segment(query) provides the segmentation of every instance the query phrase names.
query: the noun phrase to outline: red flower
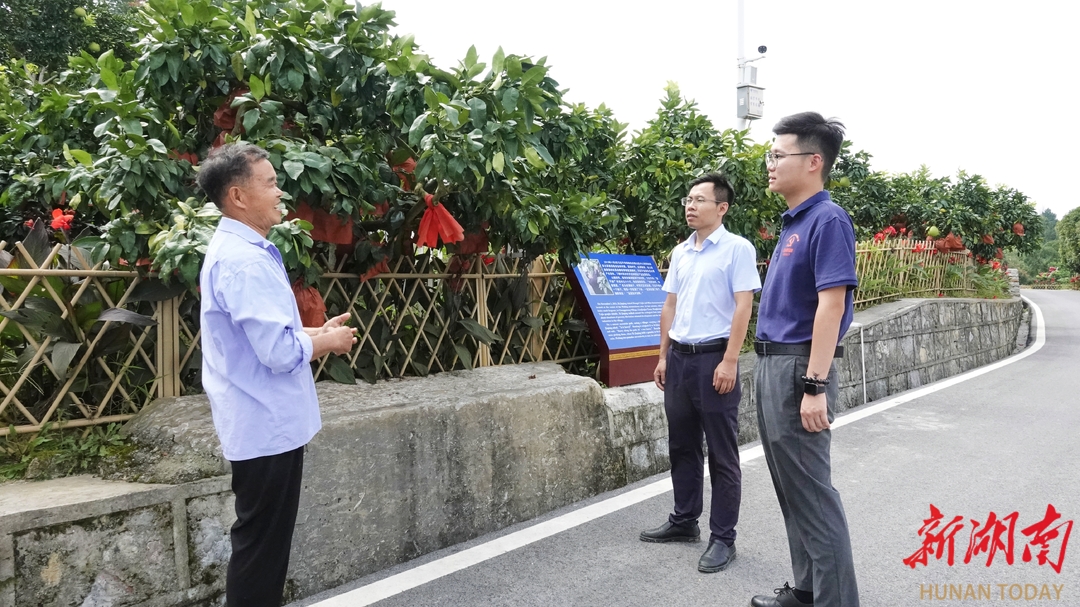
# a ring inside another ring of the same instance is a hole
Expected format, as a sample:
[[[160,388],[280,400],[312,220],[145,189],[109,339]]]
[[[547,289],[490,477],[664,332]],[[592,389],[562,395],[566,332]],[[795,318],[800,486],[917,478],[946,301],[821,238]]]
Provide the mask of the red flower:
[[[996,261],[995,261],[991,264],[991,268],[994,270],[998,270],[1001,266],[1000,262]]]
[[[902,235],[906,234],[906,227],[901,227],[899,231],[900,234]]]
[[[874,239],[875,242],[882,242],[884,241],[886,237],[885,237],[884,233],[880,232],[879,232],[875,234]]]
[[[50,224],[53,230],[67,230],[71,228],[71,225],[74,218],[74,211],[70,210],[65,211],[60,209],[54,209],[52,212],[52,220]]]
[[[943,292],[939,292],[937,295],[940,299],[940,297],[944,297],[944,293]]]
[[[35,224],[35,220],[34,219],[30,219],[24,222],[24,226],[32,230]]]
[[[923,243],[918,243],[912,250],[913,253],[919,253],[924,251],[925,249]]]
[[[897,230],[892,226],[891,225],[886,227],[883,231],[887,236],[894,236],[897,234]]]

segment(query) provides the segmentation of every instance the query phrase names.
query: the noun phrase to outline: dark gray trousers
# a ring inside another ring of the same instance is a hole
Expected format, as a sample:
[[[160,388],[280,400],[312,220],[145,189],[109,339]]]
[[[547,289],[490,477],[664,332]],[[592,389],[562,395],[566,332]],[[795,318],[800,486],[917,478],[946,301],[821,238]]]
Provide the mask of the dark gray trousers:
[[[759,429],[762,444],[787,531],[795,587],[801,590],[813,590],[815,607],[858,607],[859,601],[847,521],[838,491],[832,486],[830,454],[831,430],[811,434],[803,428],[800,413],[803,392],[800,377],[806,373],[809,358],[805,356],[770,355],[758,356],[755,371],[755,390]],[[830,370],[826,395],[829,409],[828,418],[832,422],[838,394],[837,373],[834,364]]]

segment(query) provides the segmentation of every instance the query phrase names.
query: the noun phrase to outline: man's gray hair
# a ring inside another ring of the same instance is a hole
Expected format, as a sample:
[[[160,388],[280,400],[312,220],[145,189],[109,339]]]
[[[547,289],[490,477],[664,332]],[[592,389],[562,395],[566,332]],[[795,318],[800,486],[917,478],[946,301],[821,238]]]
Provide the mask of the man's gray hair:
[[[216,205],[221,209],[229,188],[239,182],[245,181],[251,177],[251,165],[260,160],[270,158],[267,151],[247,142],[227,143],[212,151],[208,158],[200,164],[196,180],[197,184]]]

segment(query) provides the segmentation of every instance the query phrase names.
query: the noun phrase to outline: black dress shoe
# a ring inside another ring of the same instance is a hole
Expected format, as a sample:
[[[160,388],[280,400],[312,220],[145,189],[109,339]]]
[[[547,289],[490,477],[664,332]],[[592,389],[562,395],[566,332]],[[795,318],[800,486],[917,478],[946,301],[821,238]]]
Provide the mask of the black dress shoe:
[[[799,600],[794,594],[794,590],[786,582],[783,587],[774,589],[775,597],[760,595],[753,597],[750,602],[750,607],[813,607],[813,602],[805,603]]]
[[[712,539],[708,547],[699,560],[698,567],[699,571],[705,573],[712,573],[724,570],[732,563],[736,555],[736,549],[734,545],[729,546],[720,540]]]
[[[669,521],[657,528],[646,530],[641,532],[640,537],[641,541],[658,543],[675,542],[693,542],[698,540],[700,536],[700,531],[697,521],[678,525],[674,524]]]

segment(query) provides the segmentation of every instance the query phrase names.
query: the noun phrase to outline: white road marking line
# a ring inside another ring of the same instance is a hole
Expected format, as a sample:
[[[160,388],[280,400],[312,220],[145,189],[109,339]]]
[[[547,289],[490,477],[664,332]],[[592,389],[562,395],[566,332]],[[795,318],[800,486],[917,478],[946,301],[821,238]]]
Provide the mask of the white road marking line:
[[[364,607],[464,569],[633,505],[671,490],[671,479],[664,479],[638,488],[453,554],[402,572],[334,597],[315,603],[310,607]],[[990,372],[1023,359],[1041,349],[1045,343],[1045,328],[1041,309],[1025,296],[1024,300],[1032,307],[1037,328],[1036,341],[1022,352],[992,364],[961,374],[874,405],[864,406],[835,420],[832,425],[834,429],[888,409]],[[744,464],[763,456],[763,448],[759,445],[740,451],[740,462]],[[707,466],[704,475],[709,476]]]

